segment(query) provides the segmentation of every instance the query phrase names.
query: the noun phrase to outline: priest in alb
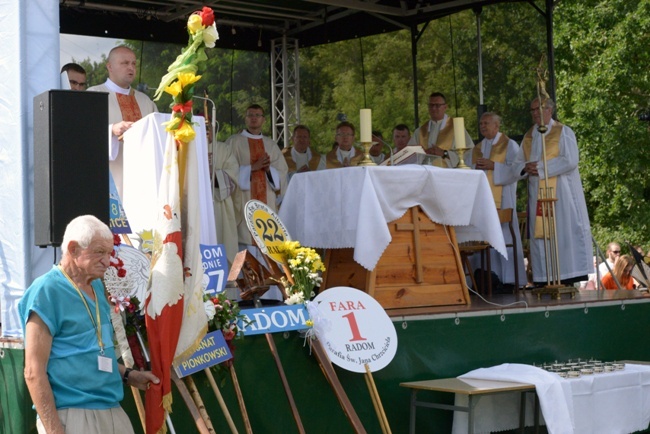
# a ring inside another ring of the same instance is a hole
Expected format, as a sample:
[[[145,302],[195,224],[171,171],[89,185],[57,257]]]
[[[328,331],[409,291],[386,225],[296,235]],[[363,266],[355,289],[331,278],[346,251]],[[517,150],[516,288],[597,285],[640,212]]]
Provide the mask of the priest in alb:
[[[542,144],[542,134],[538,130],[538,125],[545,125],[547,129],[544,133],[546,148],[546,170],[548,174],[548,187],[554,191],[557,199],[555,203],[560,276],[561,283],[569,285],[577,281],[586,281],[593,268],[592,242],[589,219],[582,185],[578,169],[579,151],[575,133],[567,126],[551,118],[555,107],[554,101],[547,97],[544,101],[540,110],[540,99],[534,99],[530,107],[534,125],[525,135],[513,166],[514,173],[522,179],[528,178],[528,225],[530,237],[530,249],[534,283],[547,284],[546,259],[541,207],[538,206],[538,194],[540,187],[545,187],[544,178],[545,174]]]
[[[277,211],[281,198],[286,190],[288,168],[284,157],[278,145],[271,139],[262,135],[262,127],[265,121],[263,108],[255,103],[246,109],[245,120],[246,127],[241,133],[231,136],[227,141],[239,165],[238,185],[234,194],[235,209],[240,249],[246,246],[254,244],[244,217],[244,208],[247,201],[254,199],[261,201],[273,210]]]
[[[518,177],[512,172],[512,165],[517,155],[519,147],[515,141],[499,131],[501,123],[501,117],[495,113],[487,112],[481,116],[479,124],[480,132],[484,136],[483,140],[476,144],[471,155],[473,168],[485,171],[494,200],[497,209],[513,209],[512,222],[515,235],[517,273],[519,282],[515,282],[515,258],[513,248],[509,246],[507,250],[508,258],[506,259],[491,248],[491,268],[505,284],[515,285],[517,289],[526,285],[526,279],[522,245],[518,225],[516,209],[516,197]],[[513,243],[511,232],[508,223],[502,223],[502,230],[505,242],[508,245]]]
[[[123,167],[122,136],[131,126],[135,122],[152,113],[157,111],[156,106],[147,95],[132,88],[131,85],[136,76],[137,70],[136,55],[131,49],[125,46],[119,46],[112,49],[109,53],[106,65],[108,72],[108,78],[104,84],[91,87],[87,91],[109,92],[108,102],[109,114],[109,168],[121,199],[123,199]]]

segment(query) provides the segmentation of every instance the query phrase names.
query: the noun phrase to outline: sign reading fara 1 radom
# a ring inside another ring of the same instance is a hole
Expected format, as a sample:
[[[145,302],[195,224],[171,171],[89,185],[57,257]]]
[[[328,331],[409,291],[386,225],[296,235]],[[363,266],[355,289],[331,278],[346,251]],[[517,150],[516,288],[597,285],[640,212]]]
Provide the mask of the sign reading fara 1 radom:
[[[397,334],[392,322],[381,305],[373,298],[361,290],[348,287],[334,287],[321,292],[311,303],[317,303],[318,315],[312,318],[315,322],[314,326],[318,337],[333,363],[350,371],[364,373],[366,363],[372,372],[378,371],[388,365],[396,353],[397,347]]]
[[[274,211],[261,201],[251,200],[245,204],[245,219],[248,228],[257,245],[263,253],[271,258],[279,264],[283,263],[284,257],[280,252],[280,248],[285,241],[290,241],[291,239],[286,228]]]

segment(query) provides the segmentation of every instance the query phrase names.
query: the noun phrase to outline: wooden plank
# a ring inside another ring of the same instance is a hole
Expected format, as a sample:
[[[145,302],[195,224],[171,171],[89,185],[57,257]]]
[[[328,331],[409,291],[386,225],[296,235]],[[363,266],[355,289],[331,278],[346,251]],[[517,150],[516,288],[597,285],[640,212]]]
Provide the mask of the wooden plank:
[[[383,253],[374,270],[368,271],[353,260],[353,249],[335,249],[327,250],[324,258],[326,269],[323,278],[323,290],[337,286],[347,286],[364,290],[374,297],[386,309],[400,309],[415,307],[466,304],[470,301],[464,279],[464,275],[457,252],[457,244],[453,227],[447,228],[432,222],[417,206],[396,221],[387,225],[392,234],[392,242]],[[418,235],[418,242],[413,238]]]

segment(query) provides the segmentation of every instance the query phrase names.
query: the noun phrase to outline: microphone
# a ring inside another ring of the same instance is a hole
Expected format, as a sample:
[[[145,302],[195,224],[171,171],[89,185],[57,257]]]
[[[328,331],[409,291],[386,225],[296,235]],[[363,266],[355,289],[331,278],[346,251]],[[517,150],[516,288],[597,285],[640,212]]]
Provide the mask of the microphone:
[[[212,115],[211,119],[212,135],[212,140],[210,146],[211,153],[213,157],[213,159],[216,154],[217,138],[217,132],[216,109],[216,105],[212,99],[205,97],[194,95],[193,98],[209,102],[212,104]],[[211,172],[210,177],[212,181],[213,186],[216,174],[216,172],[214,168],[214,164],[210,164]]]

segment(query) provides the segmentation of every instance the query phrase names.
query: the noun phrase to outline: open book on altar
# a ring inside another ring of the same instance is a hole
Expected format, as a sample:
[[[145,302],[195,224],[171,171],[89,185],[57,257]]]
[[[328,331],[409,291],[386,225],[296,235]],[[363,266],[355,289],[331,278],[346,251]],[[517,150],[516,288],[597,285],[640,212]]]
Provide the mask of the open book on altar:
[[[436,156],[426,154],[425,150],[419,145],[410,145],[412,146],[407,146],[393,155],[392,164],[390,157],[380,164],[386,166],[393,165],[415,164],[422,165],[431,165]]]

